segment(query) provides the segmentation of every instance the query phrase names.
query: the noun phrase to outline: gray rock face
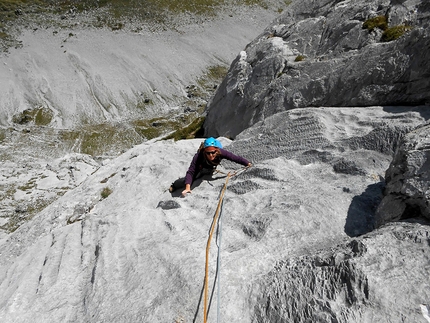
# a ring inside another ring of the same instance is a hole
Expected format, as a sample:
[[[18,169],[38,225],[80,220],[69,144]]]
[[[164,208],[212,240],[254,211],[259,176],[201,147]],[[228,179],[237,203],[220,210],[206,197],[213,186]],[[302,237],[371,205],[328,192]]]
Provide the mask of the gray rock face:
[[[421,216],[430,220],[430,126],[428,124],[412,131],[406,135],[386,173],[386,186],[385,195],[378,209],[376,217],[376,225],[379,226],[387,222],[408,218]]]
[[[426,87],[422,77],[429,65],[418,59],[413,73],[397,71],[409,58],[400,45],[406,42],[414,46],[412,35],[426,33],[418,27],[397,42],[379,44],[380,31],[362,33],[362,18],[388,11],[391,22],[409,20],[424,24],[429,5],[416,1],[304,1],[293,5],[299,10],[287,12],[280,21],[291,19],[292,24],[269,29],[283,36],[260,37],[243,52],[230,72],[238,76],[237,83],[231,74],[225,81],[227,97],[239,101],[215,124],[233,133],[254,122],[233,141],[220,137],[227,149],[252,161],[253,167],[230,180],[222,206],[222,237],[218,234],[209,258],[210,309],[208,322],[215,322],[217,306],[224,322],[252,323],[317,322],[361,323],[386,322],[429,322],[430,283],[429,279],[430,237],[429,226],[418,223],[389,223],[374,231],[375,211],[382,197],[383,179],[387,177],[387,206],[393,205],[389,199],[402,193],[403,204],[424,213],[428,196],[428,165],[429,131],[430,109],[426,107],[396,106],[299,108],[313,102],[348,102],[348,95],[360,102],[391,102],[398,88],[407,103],[420,102]],[[219,195],[224,186],[224,174],[199,182],[190,194],[179,202],[167,189],[171,181],[184,174],[201,139],[177,141],[156,140],[139,145],[101,165],[78,158],[59,181],[74,184],[73,188],[14,231],[0,238],[0,322],[201,322],[203,315],[203,289],[205,248]],[[292,62],[297,53],[319,56],[318,45],[328,58]],[[326,33],[343,34],[342,25],[350,43],[335,40]],[[41,189],[60,186],[51,177],[49,181],[37,182]],[[223,162],[220,169],[228,170],[238,166]],[[355,83],[352,71],[365,75]],[[373,53],[373,65],[367,62],[365,54]],[[260,78],[270,81],[265,89],[260,86]],[[391,167],[386,171],[399,144],[399,150]],[[428,55],[424,47],[414,57]],[[291,100],[297,109],[285,109]],[[242,74],[235,70],[236,63],[243,67]],[[103,197],[102,193],[107,187],[112,194]],[[256,60],[249,63],[246,58],[252,54]],[[313,35],[315,25],[322,30]],[[392,65],[381,59],[385,56]]]
[[[429,120],[430,112],[427,108],[309,108],[286,111],[270,117],[243,132],[234,142],[220,138],[227,149],[251,160],[255,166],[229,180],[222,208],[222,234],[213,239],[209,260],[210,309],[208,323],[216,322],[217,295],[222,321],[243,323],[296,322],[410,322],[427,323],[424,316],[430,296],[429,263],[430,252],[429,227],[418,223],[392,223],[372,232],[375,208],[382,193],[382,180],[401,135]],[[33,322],[202,322],[203,310],[202,284],[205,272],[205,249],[219,194],[225,182],[224,174],[200,182],[186,198],[178,200],[167,189],[173,180],[185,172],[202,139],[175,141],[162,140],[144,143],[105,163],[83,181],[0,241],[0,322],[26,323]],[[113,193],[102,199],[101,193],[108,186]],[[222,162],[220,170],[234,169],[232,165]],[[217,251],[222,259],[217,267]]]
[[[269,117],[238,135],[237,140],[230,146],[240,155],[244,155],[254,162],[260,162],[267,159],[281,158],[293,159],[304,165],[312,165],[318,163],[323,163],[329,165],[334,173],[341,175],[351,175],[355,177],[369,177],[375,179],[375,184],[368,186],[365,191],[354,197],[348,212],[348,220],[345,225],[345,232],[351,236],[357,236],[373,230],[375,223],[374,214],[382,198],[385,175],[388,182],[392,176],[388,170],[386,175],[377,171],[389,165],[396,150],[405,135],[430,118],[430,109],[423,107],[396,107],[348,108],[316,108],[296,109],[279,113]],[[387,203],[387,207],[391,207],[393,198],[407,200],[408,196],[401,197],[400,189]],[[421,143],[427,138],[419,139],[423,134],[415,129],[413,138]],[[241,189],[247,191],[258,188],[256,183],[251,182]],[[404,179],[403,171],[405,166],[395,168],[400,175],[396,185]],[[426,176],[419,184],[428,185]],[[271,180],[271,176],[265,174],[264,179]],[[231,188],[237,193],[237,183]],[[347,184],[342,190],[349,192],[349,188]],[[420,180],[411,178],[411,181]],[[391,214],[391,209],[386,212]],[[248,174],[254,171],[250,170]]]
[[[301,107],[395,105],[418,105],[430,102],[430,48],[429,15],[430,7],[426,1],[414,0],[398,2],[385,0],[373,1],[314,1],[307,0],[294,2],[288,10],[239,54],[232,64],[227,76],[208,106],[205,127],[206,134],[215,136],[220,135],[234,137],[249,126],[278,112]],[[382,31],[376,28],[371,31],[363,28],[363,24],[367,19],[386,15],[389,27],[406,24],[413,28],[395,41],[381,42]],[[296,61],[302,55],[303,61]]]
[[[426,245],[430,242],[428,227],[415,224],[389,225],[378,232],[374,232],[363,237],[338,246],[329,251],[322,251],[310,256],[297,257],[278,263],[272,271],[261,280],[265,282],[253,291],[258,299],[253,322],[265,323],[274,322],[335,322],[344,323],[399,322],[403,321],[425,323],[424,314],[428,312],[427,304],[416,303],[418,295],[423,295],[423,285],[410,284],[393,290],[390,285],[398,286],[399,277],[408,275],[408,271],[415,272],[415,267],[426,266],[427,257],[415,252],[421,249],[427,249]],[[395,301],[401,299],[405,301],[400,309]],[[392,261],[397,257],[402,258],[402,264]],[[387,267],[391,277],[384,277]],[[382,247],[390,252],[382,252]]]
[[[196,79],[207,74],[209,67],[214,65],[226,67],[224,62],[231,62],[242,47],[251,40],[277,16],[278,12],[255,6],[237,7],[236,3],[231,3],[226,13],[207,19],[186,14],[170,19],[171,29],[166,30],[165,26],[153,26],[137,19],[127,21],[123,29],[112,32],[109,28],[95,29],[88,27],[93,25],[92,20],[100,17],[94,11],[71,19],[57,21],[55,17],[41,17],[38,28],[26,30],[26,14],[18,26],[24,30],[17,39],[22,45],[10,49],[10,54],[2,52],[0,43],[0,126],[9,127],[25,111],[41,107],[53,115],[49,126],[57,129],[78,128],[82,125],[129,120],[150,119],[169,112],[171,107],[196,102],[191,107],[206,103],[207,97],[213,90],[198,85],[199,95],[192,98],[187,97],[189,86],[195,84]],[[270,0],[271,5],[275,6],[283,1]],[[133,24],[137,30],[131,31]],[[207,85],[212,88],[212,81]],[[214,79],[215,85],[220,81]]]

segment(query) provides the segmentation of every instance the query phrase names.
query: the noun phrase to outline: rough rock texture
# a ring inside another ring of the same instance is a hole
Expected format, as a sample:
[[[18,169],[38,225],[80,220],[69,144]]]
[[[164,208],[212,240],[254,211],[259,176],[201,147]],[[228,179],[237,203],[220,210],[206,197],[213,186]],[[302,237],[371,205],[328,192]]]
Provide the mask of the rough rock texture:
[[[254,292],[258,300],[252,322],[264,323],[275,322],[336,322],[340,323],[403,322],[426,322],[424,314],[430,309],[426,303],[419,303],[422,295],[428,295],[426,282],[420,282],[420,276],[428,274],[428,257],[423,254],[429,250],[430,236],[429,227],[416,224],[391,224],[385,228],[331,249],[319,252],[314,255],[297,257],[278,263],[268,275],[262,279],[263,283]],[[418,284],[398,285],[399,280],[407,276]],[[403,300],[401,308],[397,306],[399,300]],[[391,310],[381,312],[382,308]],[[400,286],[394,289],[390,286]]]
[[[223,322],[377,322],[386,317],[392,322],[428,323],[425,317],[430,296],[429,269],[430,246],[428,225],[394,223],[371,233],[378,197],[382,196],[381,179],[389,165],[395,144],[401,138],[393,137],[393,128],[401,134],[430,118],[426,108],[407,109],[375,107],[370,109],[352,108],[295,109],[275,115],[247,130],[233,142],[226,138],[220,138],[224,147],[253,161],[254,167],[230,180],[222,208],[222,236],[212,241],[209,264],[210,300],[209,323],[217,321],[217,307]],[[195,183],[192,194],[183,199],[167,191],[171,181],[184,174],[201,139],[182,141],[153,141],[137,146],[102,166],[79,185],[65,194],[0,242],[0,322],[202,322],[205,254],[208,233],[225,179],[223,174],[203,178]],[[238,167],[223,162],[220,169],[226,171]],[[104,199],[100,194],[107,186],[113,192]],[[220,267],[216,267],[218,246],[220,251]]]
[[[415,217],[421,216],[430,220],[430,125],[427,124],[412,131],[406,135],[386,173],[386,187],[383,199],[377,213],[376,220],[376,225],[379,226],[388,222]]]
[[[328,102],[348,102],[348,95],[355,91],[358,102],[384,102],[398,91],[404,90],[404,104],[418,103],[422,74],[429,65],[423,64],[413,69],[417,82],[412,84],[407,70],[400,78],[394,65],[377,60],[384,57],[383,47],[391,50],[390,62],[402,67],[402,59],[407,59],[400,45],[408,43],[413,50],[417,34],[423,46],[416,57],[427,55],[423,28],[416,28],[397,42],[366,44],[373,37],[379,39],[378,30],[370,36],[360,28],[366,16],[389,10],[390,21],[409,19],[425,24],[427,3],[412,1],[305,1],[293,5],[300,10],[287,12],[283,19],[292,19],[292,25],[279,26],[279,33],[305,29],[293,41],[305,56],[319,51],[308,44],[321,44],[328,58],[294,63],[283,37],[267,37],[266,33],[246,49],[259,57],[253,66],[240,59],[234,62],[253,72],[251,80],[243,83],[243,101],[229,107],[236,115],[221,114],[220,121],[237,133],[250,123],[242,102],[256,103],[247,112],[255,113],[254,125],[238,134],[234,142],[224,137],[219,139],[227,149],[252,161],[253,167],[231,179],[225,194],[217,237],[210,250],[209,269],[209,323],[217,321],[246,323],[281,322],[404,322],[429,323],[430,276],[430,228],[418,218],[387,224],[375,230],[375,211],[382,197],[385,173],[397,148],[407,133],[414,129],[404,142],[415,148],[428,142],[419,136],[428,135],[425,125],[430,119],[428,106],[397,106],[300,108],[301,103],[315,97],[315,105],[326,97]],[[183,175],[202,139],[175,142],[151,140],[99,165],[90,159],[58,160],[57,170],[66,165],[81,168],[80,172],[66,172],[62,181],[74,187],[13,232],[0,236],[0,322],[201,322],[203,315],[203,286],[207,237],[226,176],[203,177],[194,183],[192,193],[181,200],[178,192],[168,193],[170,182]],[[329,38],[313,38],[313,24],[321,29],[320,36],[345,25],[345,20],[351,23],[349,31],[354,48],[345,56],[349,44],[327,42]],[[284,95],[297,84],[305,84],[307,97],[296,96],[297,109],[285,111]],[[285,48],[289,62],[273,60],[272,69],[257,63]],[[339,89],[325,96],[310,76],[312,68],[323,83]],[[267,91],[256,81],[265,74],[270,81],[280,65],[281,73]],[[371,78],[372,86],[363,78],[351,83],[353,67],[361,64],[360,72]],[[278,87],[282,80],[294,76],[293,64],[304,80]],[[377,97],[386,82],[385,72],[395,80],[386,96]],[[336,12],[349,17],[350,12],[358,14],[357,19],[340,19],[336,25],[331,19]],[[424,192],[425,181],[399,174]],[[426,161],[421,157],[410,166],[426,169]],[[221,170],[239,169],[237,165],[222,162]],[[225,82],[234,92],[239,88],[228,77]],[[374,53],[369,59],[376,65],[366,65],[365,53]],[[398,171],[387,172],[388,186]],[[349,63],[336,69],[336,63],[348,59]],[[238,115],[244,118],[243,124],[236,124]],[[325,20],[331,29],[318,24]],[[421,174],[417,168],[406,172]],[[417,12],[408,10],[417,3]]]
[[[207,108],[207,117],[204,127],[207,135],[220,135],[234,137],[249,126],[278,112],[300,107],[343,106],[401,105],[418,105],[430,102],[430,38],[429,18],[430,7],[427,1],[419,0],[395,1],[386,0],[370,1],[347,1],[331,0],[319,1],[305,0],[294,2],[287,11],[241,52],[233,62],[227,76]],[[413,28],[395,41],[381,42],[382,31],[377,28],[370,32],[362,26],[367,19],[382,15],[388,16],[389,27],[407,24]],[[296,61],[299,55],[305,58],[301,61]]]
[[[49,159],[35,158],[28,156],[24,159],[20,154],[14,156],[13,160],[2,159],[0,182],[0,240],[4,234],[3,230],[14,230],[20,225],[60,196],[72,189],[78,186],[90,175],[100,167],[100,164],[90,156],[82,154],[68,154],[62,157]]]

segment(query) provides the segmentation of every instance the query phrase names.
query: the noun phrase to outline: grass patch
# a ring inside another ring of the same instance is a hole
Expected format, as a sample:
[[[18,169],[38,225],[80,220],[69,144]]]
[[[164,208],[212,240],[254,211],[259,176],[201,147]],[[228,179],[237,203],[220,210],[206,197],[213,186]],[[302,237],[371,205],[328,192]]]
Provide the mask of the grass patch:
[[[156,118],[135,120],[120,124],[109,124],[87,125],[75,130],[64,130],[59,133],[59,138],[64,144],[66,150],[95,156],[112,155],[116,155],[130,148],[147,140],[159,137],[188,125],[193,122],[198,112],[176,115],[168,115]]]
[[[96,156],[108,154],[117,154],[125,149],[129,149],[134,145],[143,141],[141,137],[131,128],[125,124],[100,124],[96,125],[87,125],[75,130],[64,130],[59,133],[59,140],[64,143],[66,150]]]
[[[363,28],[369,30],[369,32],[373,31],[376,28],[378,28],[382,30],[386,30],[388,28],[388,24],[387,17],[385,16],[376,16],[378,17],[371,18],[367,20],[363,23]]]
[[[6,130],[4,129],[0,129],[0,143],[2,143],[6,138]]]
[[[140,136],[149,140],[158,137],[163,132],[165,128],[168,128],[174,126],[174,122],[167,120],[164,118],[153,118],[155,119],[143,120],[135,120],[131,122],[133,128]]]
[[[175,141],[179,140],[186,139],[198,138],[203,136],[203,131],[202,127],[205,120],[205,118],[203,117],[197,117],[192,123],[187,126],[183,128],[178,130],[171,134],[163,138],[164,139],[166,140],[170,139],[174,139]]]
[[[85,125],[76,130],[64,131],[60,132],[60,141],[64,142],[67,150],[96,156],[117,154],[147,140],[158,138],[179,140],[203,136],[202,126],[205,119],[201,115],[205,107],[205,103],[209,96],[213,94],[217,86],[227,74],[228,70],[228,66],[218,65],[209,67],[204,75],[197,80],[197,84],[188,86],[187,91],[188,99],[183,103],[186,108],[183,113],[173,112],[166,115],[150,119],[141,119],[133,120],[120,124],[113,124]],[[146,106],[153,104],[152,100],[148,98],[143,98],[137,105],[137,109],[146,109]],[[168,137],[162,137],[169,133]]]
[[[51,123],[53,116],[53,114],[51,110],[46,108],[39,108],[36,113],[35,115],[35,119],[34,120],[35,124],[40,126],[43,125],[47,125]]]
[[[210,66],[208,69],[207,76],[208,78],[213,80],[217,80],[221,79],[225,77],[228,71],[228,69],[226,66],[216,65],[214,66]]]
[[[391,27],[385,30],[382,35],[381,37],[381,41],[386,42],[392,41],[397,39],[404,35],[406,32],[411,30],[412,28],[409,26],[403,25],[399,25],[397,26]]]
[[[53,115],[52,111],[48,108],[40,107],[41,108],[27,109],[18,114],[14,116],[13,117],[13,122],[19,124],[23,125],[24,124],[32,123],[39,126],[46,125],[47,125],[52,121]]]
[[[113,191],[109,187],[105,187],[105,189],[104,187],[100,194],[102,199],[106,199]]]
[[[205,74],[196,81],[200,89],[195,86],[191,86],[192,88],[188,89],[189,95],[187,96],[191,97],[190,94],[195,97],[199,97],[201,98],[208,97],[213,94],[219,83],[224,79],[228,72],[228,67],[221,65],[213,65],[215,66],[210,66]]]
[[[369,32],[373,31],[376,27],[383,31],[381,38],[381,42],[387,42],[395,40],[402,36],[413,27],[405,25],[401,25],[390,27],[388,25],[387,16],[376,16],[378,17],[371,18],[367,20],[363,23],[363,28],[369,30]]]
[[[305,60],[305,56],[301,55],[298,55],[295,59],[295,60],[293,61],[298,62]]]
[[[122,29],[124,26],[124,22],[132,18],[142,21],[149,21],[168,25],[172,14],[180,14],[188,12],[197,15],[214,15],[221,7],[232,4],[226,0],[145,0],[144,2],[140,0],[41,0],[2,0],[0,3],[0,30],[7,34],[5,30],[8,23],[16,21],[20,16],[25,18],[30,14],[43,15],[50,14],[62,16],[66,14],[75,14],[95,10],[99,26],[108,26],[114,30]],[[252,6],[257,5],[263,8],[268,8],[268,4],[263,0],[238,0],[234,5],[245,5]],[[287,6],[290,1],[285,1]]]

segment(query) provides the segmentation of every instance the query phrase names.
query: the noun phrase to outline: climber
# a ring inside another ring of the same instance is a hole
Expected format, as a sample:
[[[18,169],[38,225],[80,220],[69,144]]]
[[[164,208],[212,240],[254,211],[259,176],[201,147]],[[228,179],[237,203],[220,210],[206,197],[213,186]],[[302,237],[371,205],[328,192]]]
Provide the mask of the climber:
[[[245,166],[250,167],[252,164],[244,158],[236,155],[222,148],[221,144],[217,139],[210,137],[203,142],[192,160],[185,177],[177,180],[170,186],[169,191],[172,192],[180,188],[186,187],[182,192],[182,196],[185,197],[187,193],[191,193],[191,185],[195,179],[208,174],[212,174],[216,168],[220,163],[223,158]]]

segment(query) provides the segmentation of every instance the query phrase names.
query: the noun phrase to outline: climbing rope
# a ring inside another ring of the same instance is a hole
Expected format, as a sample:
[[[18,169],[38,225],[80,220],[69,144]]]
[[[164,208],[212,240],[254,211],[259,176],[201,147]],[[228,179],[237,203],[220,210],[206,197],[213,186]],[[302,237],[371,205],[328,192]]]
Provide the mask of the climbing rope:
[[[217,272],[218,270],[217,279],[217,323],[219,323],[221,315],[220,310],[220,306],[221,300],[220,302],[221,288],[221,277],[220,273],[221,263],[221,246],[222,230],[222,226],[223,216],[222,218],[223,204],[225,202],[222,202],[221,205],[220,213],[218,222],[217,239],[218,252],[217,255]]]
[[[246,166],[244,167],[243,167],[233,172],[226,173],[217,169],[214,170],[215,173],[219,173],[225,175],[226,175],[230,174],[230,178],[237,176],[248,169],[249,168],[252,166]]]
[[[217,207],[212,224],[210,230],[206,248],[205,276],[204,293],[204,313],[203,311],[204,323],[208,322],[207,321],[208,309],[208,300],[209,278],[209,256],[210,246],[214,230],[220,217],[222,211],[223,201],[224,196],[227,186],[229,179],[247,170],[251,166],[246,166],[232,173],[230,172],[225,175],[227,175],[226,180],[222,189],[220,195]],[[221,241],[220,243],[221,235],[221,219],[219,222],[219,239],[218,252],[217,265],[218,271],[220,268],[220,249]],[[219,312],[220,296],[219,272],[218,274],[218,296],[217,307],[218,321],[220,316]],[[215,171],[223,174],[226,174],[221,171]]]
[[[204,298],[204,310],[203,314],[204,318],[204,323],[208,322],[207,321],[208,295],[209,275],[208,270],[209,272],[209,255],[210,245],[215,227],[218,219],[223,199],[227,186],[229,180],[231,176],[228,172],[227,177],[221,192],[217,207],[212,224],[209,235],[206,248],[206,252],[205,275]]]

